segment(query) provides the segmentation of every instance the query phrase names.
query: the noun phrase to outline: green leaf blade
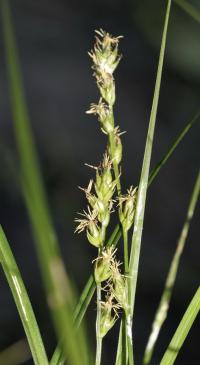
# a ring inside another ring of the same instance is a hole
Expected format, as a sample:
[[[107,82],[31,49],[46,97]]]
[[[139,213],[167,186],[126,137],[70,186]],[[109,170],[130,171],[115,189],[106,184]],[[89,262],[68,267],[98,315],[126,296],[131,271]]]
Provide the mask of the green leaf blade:
[[[5,235],[1,226],[0,227],[0,262],[2,266],[12,293],[15,303],[23,325],[31,351],[34,361],[36,365],[42,365],[40,364],[49,365],[48,361],[39,329],[37,323],[30,301],[19,270]]]
[[[177,147],[189,131],[196,122],[199,121],[200,117],[200,111],[198,111],[194,116],[193,118],[188,121],[187,122],[183,128],[176,137],[174,141],[171,145],[166,153],[160,160],[152,170],[149,176],[148,185],[149,187],[153,181],[156,177],[160,170],[165,164],[173,153]]]
[[[148,184],[149,172],[152,149],[154,134],[157,112],[158,103],[160,90],[161,80],[166,42],[168,25],[171,6],[171,0],[168,0],[167,5],[165,20],[162,39],[159,60],[153,100],[149,124],[144,155],[142,168],[138,192],[136,209],[134,225],[134,229],[132,239],[131,251],[129,265],[129,296],[130,314],[132,318],[132,314],[133,316],[135,297],[138,271],[140,252],[142,234],[145,208],[146,196]]]
[[[193,324],[200,310],[200,287],[199,287],[195,294],[186,311],[173,337],[160,363],[160,365],[173,365],[180,350]]]

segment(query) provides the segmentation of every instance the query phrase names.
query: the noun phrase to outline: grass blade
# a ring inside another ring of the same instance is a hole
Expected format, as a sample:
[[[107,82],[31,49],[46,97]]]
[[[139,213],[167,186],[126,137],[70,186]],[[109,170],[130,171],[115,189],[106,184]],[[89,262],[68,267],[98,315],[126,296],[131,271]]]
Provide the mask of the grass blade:
[[[88,280],[80,297],[77,305],[74,312],[74,319],[75,325],[77,328],[79,327],[82,320],[89,304],[91,300],[95,290],[96,286],[95,281],[93,275],[91,275]]]
[[[2,0],[2,15],[5,45],[11,102],[14,123],[15,135],[20,161],[22,189],[32,228],[35,240],[38,257],[48,302],[53,318],[57,334],[59,339],[65,339],[62,343],[64,351],[72,365],[83,364],[89,364],[85,337],[82,330],[76,333],[73,324],[73,310],[74,300],[73,295],[60,253],[59,246],[50,216],[46,197],[42,182],[36,151],[32,135],[22,82],[17,50],[11,18],[8,1]],[[77,348],[77,341],[80,343]]]
[[[197,177],[190,201],[186,217],[177,245],[169,270],[166,281],[164,289],[152,326],[152,330],[148,340],[144,355],[143,365],[147,365],[150,363],[154,350],[156,342],[160,332],[162,326],[167,317],[168,310],[173,289],[176,278],[178,268],[180,260],[185,244],[187,238],[190,225],[194,212],[198,199],[200,191],[200,171]]]
[[[58,345],[55,350],[50,362],[50,365],[64,365],[65,363],[65,357],[63,355],[62,346]]]
[[[176,138],[170,147],[167,152],[156,165],[151,172],[149,176],[148,185],[148,186],[151,185],[151,184],[159,172],[162,167],[167,161],[184,137],[188,132],[197,120],[199,120],[200,115],[200,111],[195,114],[195,116],[190,120],[189,120],[177,136]]]
[[[123,357],[122,351],[123,353],[122,346],[122,320],[121,320],[119,332],[118,343],[116,356],[115,365],[121,365],[122,363],[122,355]]]
[[[118,340],[117,351],[116,356],[115,365],[127,365],[128,363],[128,350],[127,346],[126,329],[126,324],[125,315],[121,320],[119,333]]]
[[[160,363],[160,365],[170,365],[174,364],[174,362],[187,336],[190,330],[192,325],[196,318],[200,310],[200,287],[199,287],[195,294],[186,311],[173,337]]]
[[[163,33],[160,52],[157,75],[156,80],[153,101],[149,124],[142,168],[140,181],[138,191],[135,219],[130,258],[129,267],[129,304],[130,308],[129,311],[130,321],[129,319],[130,327],[130,332],[132,332],[132,318],[134,310],[134,306],[139,263],[140,252],[142,233],[144,217],[145,205],[148,182],[150,164],[155,126],[159,96],[161,80],[164,57],[166,43],[168,24],[170,12],[171,4],[171,0],[168,0]]]
[[[178,5],[187,13],[195,20],[200,23],[200,11],[194,6],[186,0],[174,0],[174,2]]]
[[[48,365],[48,361],[43,344],[43,343],[37,323],[30,301],[25,287],[17,265],[5,235],[1,226],[0,227],[0,262],[7,279],[10,288],[19,314],[23,325],[35,364],[42,365],[40,364]]]

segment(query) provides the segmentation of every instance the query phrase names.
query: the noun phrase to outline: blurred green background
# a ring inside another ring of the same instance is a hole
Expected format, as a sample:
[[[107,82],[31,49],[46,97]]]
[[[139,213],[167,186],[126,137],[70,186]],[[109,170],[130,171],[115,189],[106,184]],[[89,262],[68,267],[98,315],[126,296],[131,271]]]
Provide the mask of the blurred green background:
[[[115,109],[116,121],[127,133],[123,136],[124,150],[122,176],[124,191],[127,186],[138,182],[154,86],[166,1],[156,0],[120,0],[84,1],[60,0],[52,1],[12,0],[11,6],[19,49],[28,106],[54,222],[57,230],[67,268],[80,292],[91,270],[91,262],[96,253],[82,236],[74,236],[74,220],[76,213],[84,208],[86,203],[78,187],[87,185],[92,173],[83,163],[98,164],[104,151],[106,143],[105,136],[100,133],[97,120],[84,114],[90,103],[98,101],[98,94],[90,67],[91,63],[87,54],[93,45],[95,29],[102,28],[114,35],[124,35],[121,45],[122,60],[116,74],[117,101]],[[137,295],[134,337],[136,350],[136,358],[140,361],[167,270],[183,222],[199,163],[199,143],[200,127],[198,122],[192,129],[150,188],[148,197]],[[22,272],[49,354],[53,353],[55,338],[47,309],[29,224],[16,177],[18,161],[14,139],[4,55],[3,37],[1,28],[0,45],[0,163],[1,167],[0,182],[0,218]],[[200,25],[173,3],[169,27],[167,48],[161,92],[153,154],[152,166],[157,162],[186,122],[196,113],[200,106]],[[157,365],[161,356],[199,282],[198,208],[191,228],[178,275],[168,320],[161,333],[154,359]],[[1,270],[0,283],[0,350],[25,336],[6,281]],[[183,365],[197,363],[197,324],[195,324],[176,363]],[[104,359],[103,364],[113,363],[116,341],[113,331],[105,340]],[[95,300],[87,315],[91,343],[94,343]],[[200,10],[199,0],[189,1]]]

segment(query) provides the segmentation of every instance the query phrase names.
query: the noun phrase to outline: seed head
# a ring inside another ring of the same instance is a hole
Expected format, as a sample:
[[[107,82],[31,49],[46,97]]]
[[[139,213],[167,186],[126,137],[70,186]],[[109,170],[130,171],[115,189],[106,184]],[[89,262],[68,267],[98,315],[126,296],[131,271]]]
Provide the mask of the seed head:
[[[100,199],[106,203],[107,204],[111,199],[113,195],[116,185],[116,180],[113,180],[112,173],[112,162],[109,157],[107,153],[104,154],[104,155],[102,164],[99,167],[96,172],[96,177],[95,190],[98,197]]]
[[[123,37],[121,36],[117,37],[113,37],[108,33],[101,29],[95,31],[98,36],[96,36],[96,42],[94,48],[95,49],[88,53],[92,59],[94,64],[93,68],[97,74],[108,73],[108,74],[112,74],[117,66],[121,58],[122,57],[118,55],[118,47],[119,39]]]
[[[107,104],[102,101],[102,99],[101,97],[98,104],[91,104],[90,109],[85,113],[90,114],[98,115],[98,119],[100,123],[102,131],[106,134],[111,133],[114,129],[113,121],[113,117],[110,109]]]
[[[112,293],[116,300],[122,308],[126,311],[128,304],[128,298],[127,285],[127,281],[125,276],[120,273],[119,267],[121,264],[115,260],[113,260],[112,263],[111,268],[112,274],[111,278],[112,282],[111,289]]]
[[[93,182],[91,179],[87,188],[81,188],[85,193],[89,204],[93,210],[96,214],[95,218],[103,225],[101,226],[107,227],[109,223],[110,218],[110,214],[112,210],[113,202],[112,198],[116,185],[116,181],[113,181],[112,172],[112,163],[107,153],[105,152],[102,163],[98,167],[94,166],[88,165],[89,166],[96,170],[96,181],[94,185],[96,194],[93,194],[92,191]]]
[[[122,145],[120,136],[126,132],[120,132],[120,130],[118,126],[114,128],[114,144],[112,154],[113,161],[115,161],[118,165],[121,161],[122,157]],[[109,152],[110,156],[111,154],[110,146],[108,148]]]
[[[98,31],[96,31],[97,36],[96,37],[96,42],[94,46],[94,49],[89,52],[89,56],[92,58],[93,64],[92,68],[94,69],[94,75],[97,81],[97,85],[100,91],[102,98],[107,102],[109,106],[113,106],[115,99],[115,86],[114,81],[113,74],[121,58],[121,57],[118,53],[118,46],[119,40],[121,36],[117,37],[113,37],[108,33],[101,29]]]
[[[127,232],[131,227],[133,224],[135,212],[136,205],[137,191],[137,187],[135,188],[134,189],[132,185],[127,191],[127,194],[119,197],[119,206],[121,207],[120,212],[120,220],[123,227]]]
[[[113,247],[108,247],[110,248],[104,248],[101,255],[95,261],[95,265],[94,274],[96,283],[100,283],[109,279],[112,273],[111,268],[113,258],[115,254],[116,250],[113,250]]]
[[[118,310],[120,309],[120,305],[113,302],[114,297],[112,296],[114,295],[110,294],[106,297],[106,300],[101,302],[101,313],[100,330],[100,334],[102,338],[106,335],[108,331],[112,328],[119,316],[118,315]]]
[[[79,223],[77,227],[76,228],[75,232],[80,233],[85,230],[86,230],[87,237],[89,242],[96,247],[100,247],[101,246],[103,242],[100,227],[98,226],[97,219],[97,213],[95,210],[91,211],[89,206],[88,208],[88,212],[84,211],[82,215],[82,213],[79,214],[85,218],[81,219],[77,218],[76,217],[75,222]]]

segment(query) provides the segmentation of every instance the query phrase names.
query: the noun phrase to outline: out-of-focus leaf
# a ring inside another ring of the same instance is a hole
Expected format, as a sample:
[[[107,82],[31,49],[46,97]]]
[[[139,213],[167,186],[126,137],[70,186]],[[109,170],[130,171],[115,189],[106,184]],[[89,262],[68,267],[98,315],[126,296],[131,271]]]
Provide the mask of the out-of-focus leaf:
[[[34,237],[41,271],[47,299],[52,315],[58,339],[62,340],[62,346],[65,354],[69,360],[69,364],[74,365],[83,364],[88,365],[90,353],[87,348],[86,337],[81,327],[77,333],[73,324],[73,311],[75,300],[67,274],[61,257],[57,239],[50,215],[46,196],[43,185],[35,146],[31,129],[23,85],[16,43],[14,34],[8,0],[2,0],[1,5],[6,56],[6,61],[13,118],[15,134],[20,163],[20,173],[23,195],[29,216]]]

